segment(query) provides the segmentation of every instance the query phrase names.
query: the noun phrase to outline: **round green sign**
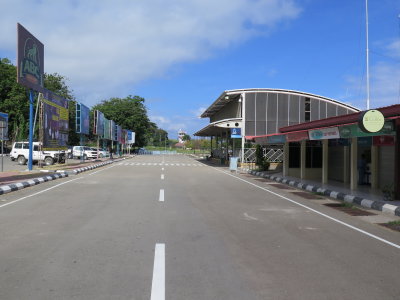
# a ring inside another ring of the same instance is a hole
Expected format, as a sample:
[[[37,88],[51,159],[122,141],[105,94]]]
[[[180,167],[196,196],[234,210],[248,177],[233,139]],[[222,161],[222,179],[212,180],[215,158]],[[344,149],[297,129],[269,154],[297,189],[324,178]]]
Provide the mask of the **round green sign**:
[[[376,110],[369,110],[364,112],[360,115],[360,118],[358,123],[361,130],[367,133],[374,133],[378,132],[383,129],[385,121],[385,119],[383,115],[380,111]]]

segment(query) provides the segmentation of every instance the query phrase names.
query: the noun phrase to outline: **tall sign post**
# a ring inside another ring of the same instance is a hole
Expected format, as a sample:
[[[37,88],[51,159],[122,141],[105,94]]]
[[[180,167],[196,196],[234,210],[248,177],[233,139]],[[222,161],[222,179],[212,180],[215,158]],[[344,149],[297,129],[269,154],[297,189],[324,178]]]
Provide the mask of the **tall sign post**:
[[[29,150],[28,169],[32,171],[33,145],[33,113],[34,95],[32,91],[43,92],[44,82],[44,45],[20,24],[17,22],[17,83],[18,83],[30,89],[29,96]]]
[[[4,156],[4,140],[8,140],[8,114],[4,113],[0,113],[0,119],[1,137],[1,156],[2,154],[1,163],[1,172],[3,172],[3,166],[4,160],[3,162]]]

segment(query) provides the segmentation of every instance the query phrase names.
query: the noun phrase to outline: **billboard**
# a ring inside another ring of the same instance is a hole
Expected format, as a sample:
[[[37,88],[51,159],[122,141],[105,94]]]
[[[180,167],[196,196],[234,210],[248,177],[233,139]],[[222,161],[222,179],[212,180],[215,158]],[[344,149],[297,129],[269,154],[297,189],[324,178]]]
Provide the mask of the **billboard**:
[[[95,111],[94,112],[94,120],[93,133],[101,138],[103,137],[104,133],[104,122],[105,118],[103,113],[97,110]]]
[[[135,132],[129,131],[128,129],[127,134],[127,139],[126,143],[129,144],[134,144],[135,142]]]
[[[1,113],[0,111],[0,140],[8,140],[8,114],[6,113]]]
[[[45,90],[43,88],[44,78],[44,45],[37,39],[19,23],[17,23],[17,82],[22,85],[34,90],[41,92]]]
[[[82,104],[78,103],[76,103],[76,133],[84,134],[89,135],[89,119],[90,109],[86,106]]]
[[[104,131],[103,138],[109,140],[111,140],[111,134],[110,130],[111,130],[110,124],[110,120],[109,120],[105,118],[104,119]]]
[[[65,99],[51,92],[46,90],[43,94],[42,102],[43,116],[43,150],[63,150],[67,149],[68,135],[68,128],[69,130],[68,122],[69,118],[68,107],[68,101]]]
[[[116,125],[116,141],[120,143],[121,143],[122,137],[122,127],[118,125]]]
[[[114,121],[112,120],[110,120],[110,137],[112,141],[116,141],[116,125]]]

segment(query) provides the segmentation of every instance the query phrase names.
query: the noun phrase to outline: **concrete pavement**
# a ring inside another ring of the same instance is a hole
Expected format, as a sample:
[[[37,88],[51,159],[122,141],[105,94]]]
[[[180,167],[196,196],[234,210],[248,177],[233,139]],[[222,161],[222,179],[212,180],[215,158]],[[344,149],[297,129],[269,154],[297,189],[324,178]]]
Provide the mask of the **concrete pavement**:
[[[68,178],[8,194],[6,200],[9,205],[0,208],[0,275],[0,299],[150,299],[155,285],[155,294],[163,290],[157,284],[164,284],[165,299],[397,299],[400,292],[397,282],[400,240],[399,234],[357,217],[351,217],[322,205],[316,200],[306,200],[294,194],[288,189],[279,189],[269,182],[239,174],[232,174],[224,168],[213,168],[183,156],[139,156],[129,160],[118,162],[92,172],[87,172]],[[154,268],[156,246],[164,245],[164,268]],[[164,270],[164,279],[153,285],[156,270]],[[161,189],[165,198],[160,202]]]

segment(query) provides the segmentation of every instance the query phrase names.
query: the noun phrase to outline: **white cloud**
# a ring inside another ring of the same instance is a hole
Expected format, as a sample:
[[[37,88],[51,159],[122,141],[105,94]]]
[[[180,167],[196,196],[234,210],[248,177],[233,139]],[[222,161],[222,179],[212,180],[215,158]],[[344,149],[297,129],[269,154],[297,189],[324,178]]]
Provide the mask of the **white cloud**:
[[[373,108],[387,106],[400,103],[400,72],[399,63],[393,63],[386,61],[381,61],[371,66],[370,74],[370,107]],[[365,78],[361,79],[354,76],[348,76],[346,80],[348,85],[348,92],[347,97],[343,97],[344,100],[349,101],[361,109],[366,109],[366,82]]]
[[[70,84],[80,99],[90,105],[112,96],[126,96],[132,90],[132,86],[145,79],[159,77],[166,73],[171,66],[177,63],[208,58],[215,49],[227,47],[231,45],[270,31],[281,22],[297,17],[300,11],[294,0],[167,0],[117,0],[113,1],[99,0],[72,1],[68,0],[38,0],[34,1],[14,0],[0,0],[1,7],[0,18],[0,52],[8,53],[16,49],[16,23],[19,22],[45,44],[45,70],[49,73],[57,72],[69,78]]]

